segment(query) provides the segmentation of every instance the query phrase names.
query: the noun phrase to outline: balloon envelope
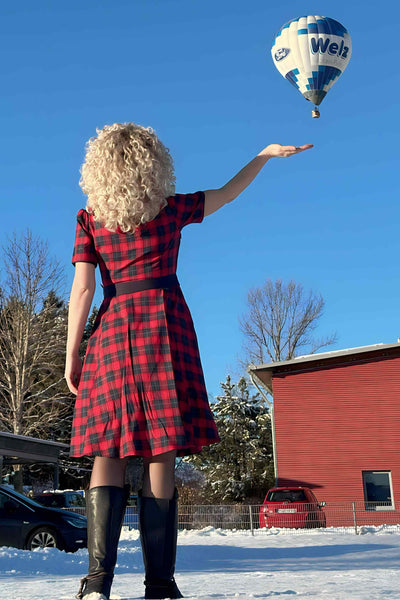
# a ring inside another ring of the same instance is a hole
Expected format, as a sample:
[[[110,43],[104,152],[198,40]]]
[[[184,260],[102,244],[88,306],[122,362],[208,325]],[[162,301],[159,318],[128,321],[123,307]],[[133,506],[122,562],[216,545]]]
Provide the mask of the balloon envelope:
[[[331,18],[315,15],[310,15],[297,18],[285,24],[276,35],[271,52],[274,63],[279,72],[295,86],[305,98],[317,105],[321,103],[328,91],[345,69],[350,59],[352,50],[350,35],[343,25]]]

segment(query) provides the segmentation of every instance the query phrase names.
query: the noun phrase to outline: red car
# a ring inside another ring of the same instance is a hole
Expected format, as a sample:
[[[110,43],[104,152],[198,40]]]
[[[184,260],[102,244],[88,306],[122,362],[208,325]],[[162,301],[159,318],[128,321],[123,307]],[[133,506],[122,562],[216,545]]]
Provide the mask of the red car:
[[[327,504],[324,502],[318,502],[311,489],[304,487],[279,487],[273,488],[268,491],[263,504],[260,509],[259,518],[260,527],[307,528],[313,528],[326,527],[326,517],[322,508]]]

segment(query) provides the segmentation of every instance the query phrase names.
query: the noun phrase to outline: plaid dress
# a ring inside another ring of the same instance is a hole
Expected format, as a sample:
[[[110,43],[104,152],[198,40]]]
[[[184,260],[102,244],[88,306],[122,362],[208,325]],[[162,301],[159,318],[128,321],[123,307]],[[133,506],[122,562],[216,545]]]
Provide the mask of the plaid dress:
[[[152,289],[104,299],[101,306],[89,340],[76,400],[71,441],[71,457],[84,455],[113,457],[150,456],[176,449],[178,456],[199,452],[203,446],[220,441],[208,402],[196,336],[189,310],[179,285],[169,289]],[[168,205],[151,221],[138,227],[133,233],[111,232],[102,227],[84,209],[78,212],[75,244],[72,262],[90,262],[100,267],[103,286],[130,280],[139,280],[175,274],[182,227],[188,224],[202,221],[204,210],[204,192],[185,195],[178,194],[167,199]]]

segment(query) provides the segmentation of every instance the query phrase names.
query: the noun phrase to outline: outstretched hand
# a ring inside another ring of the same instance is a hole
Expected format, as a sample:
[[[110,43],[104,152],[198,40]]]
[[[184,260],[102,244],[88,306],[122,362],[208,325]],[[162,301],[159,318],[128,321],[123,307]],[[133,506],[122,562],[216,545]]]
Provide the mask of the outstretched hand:
[[[297,154],[313,147],[313,144],[307,144],[300,146],[285,145],[275,144],[269,144],[265,149],[260,152],[260,155],[265,156],[269,158],[278,157],[288,157]]]

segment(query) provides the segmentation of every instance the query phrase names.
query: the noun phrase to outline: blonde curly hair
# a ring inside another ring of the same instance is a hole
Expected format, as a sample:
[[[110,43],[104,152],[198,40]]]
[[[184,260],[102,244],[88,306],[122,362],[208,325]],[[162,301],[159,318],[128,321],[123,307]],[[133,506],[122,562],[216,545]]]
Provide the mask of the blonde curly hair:
[[[79,183],[84,193],[88,195],[86,210],[107,229],[115,232],[118,226],[122,232],[134,231],[136,227],[153,219],[167,203],[165,199],[175,193],[175,181],[173,161],[168,149],[160,141],[153,130],[133,123],[116,123],[96,130],[97,136],[93,137],[87,142],[85,160],[81,168],[81,177]]]

